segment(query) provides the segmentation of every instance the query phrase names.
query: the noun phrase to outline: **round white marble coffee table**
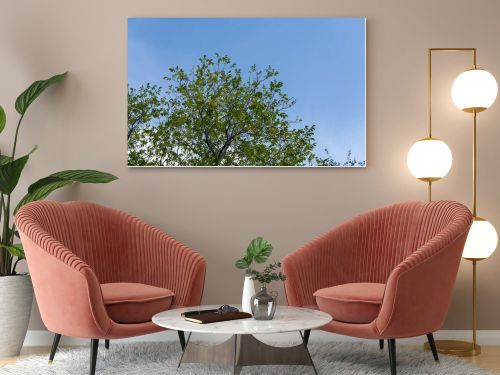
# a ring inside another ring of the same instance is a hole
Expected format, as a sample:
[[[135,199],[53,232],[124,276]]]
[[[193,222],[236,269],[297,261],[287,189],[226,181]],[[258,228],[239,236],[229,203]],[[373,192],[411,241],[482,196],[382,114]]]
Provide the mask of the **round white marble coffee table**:
[[[206,324],[198,324],[187,321],[180,315],[184,312],[211,309],[216,309],[220,306],[200,306],[194,307],[170,310],[157,314],[152,319],[154,323],[162,327],[179,331],[183,352],[179,362],[179,366],[183,363],[215,363],[232,366],[234,374],[239,374],[242,366],[263,365],[309,365],[317,373],[307,347],[310,330],[321,327],[329,323],[333,319],[329,314],[310,309],[282,306],[278,306],[273,320],[265,321],[252,318]],[[277,347],[266,344],[255,338],[252,334],[264,334],[283,333],[286,332],[299,332],[302,338],[302,344],[289,347]],[[196,344],[189,341],[192,332],[211,334],[232,334],[228,340],[220,344]],[[190,332],[185,344],[183,332]]]

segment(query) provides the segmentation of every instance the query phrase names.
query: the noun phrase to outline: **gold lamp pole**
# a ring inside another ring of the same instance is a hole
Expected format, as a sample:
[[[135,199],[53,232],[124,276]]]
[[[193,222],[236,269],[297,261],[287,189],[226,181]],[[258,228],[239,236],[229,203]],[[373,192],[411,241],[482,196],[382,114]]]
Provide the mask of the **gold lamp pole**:
[[[413,144],[408,153],[407,161],[408,167],[415,178],[427,183],[428,189],[428,200],[432,201],[432,183],[441,179],[448,173],[451,168],[452,162],[452,153],[446,143],[433,136],[432,129],[432,51],[437,49],[428,49],[428,136],[420,140]]]
[[[477,332],[477,262],[486,258],[467,257],[463,258],[472,262],[473,271],[472,280],[473,281],[472,290],[472,347],[470,347],[470,343],[462,343],[462,350],[463,354],[460,356],[473,356],[481,354],[481,348],[477,343],[476,330]],[[472,109],[473,123],[473,139],[472,152],[473,156],[472,160],[472,170],[473,180],[472,184],[473,198],[473,207],[472,211],[474,222],[475,220],[485,220],[477,216],[477,109]],[[476,67],[476,54],[474,54],[474,70]]]
[[[450,354],[458,356],[474,356],[481,353],[481,349],[476,340],[477,320],[477,291],[476,282],[477,274],[476,269],[477,261],[487,258],[495,250],[498,239],[494,227],[486,220],[477,216],[476,204],[477,200],[477,113],[485,110],[494,102],[497,92],[497,85],[493,76],[485,70],[478,69],[476,65],[477,52],[475,48],[431,48],[428,53],[429,57],[429,100],[428,104],[429,110],[429,130],[431,126],[431,59],[433,51],[450,52],[472,52],[473,60],[472,68],[459,75],[453,84],[452,93],[453,100],[460,109],[472,114],[473,120],[472,170],[473,200],[473,222],[464,249],[463,258],[472,261],[473,270],[472,301],[472,343],[454,340],[436,340],[437,351],[444,354]],[[428,343],[423,346],[426,350],[430,349]],[[428,187],[431,188],[431,182]],[[431,196],[429,192],[429,201]]]
[[[473,196],[472,203],[473,223],[469,232],[462,257],[472,262],[473,270],[473,281],[472,292],[473,296],[472,317],[472,326],[473,330],[472,334],[473,344],[464,348],[465,354],[461,355],[473,356],[481,353],[481,349],[476,340],[477,320],[477,288],[476,284],[477,272],[476,270],[478,261],[488,258],[496,249],[498,238],[496,231],[493,225],[483,218],[477,216],[477,113],[484,111],[493,104],[497,96],[498,88],[495,78],[488,72],[477,67],[476,62],[476,50],[474,49],[472,68],[460,74],[454,82],[452,90],[452,96],[455,103],[462,111],[472,114],[473,122],[472,169],[472,186]]]

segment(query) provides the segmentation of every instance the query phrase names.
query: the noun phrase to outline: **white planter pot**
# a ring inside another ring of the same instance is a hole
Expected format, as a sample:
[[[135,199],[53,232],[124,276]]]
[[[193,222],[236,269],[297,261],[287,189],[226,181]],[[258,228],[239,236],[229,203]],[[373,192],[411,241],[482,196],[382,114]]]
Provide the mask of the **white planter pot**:
[[[245,277],[242,296],[242,310],[243,312],[252,313],[250,301],[253,295],[255,295],[255,291],[254,282],[251,278],[250,276],[245,276]]]
[[[30,275],[17,275],[15,276],[4,276],[0,277],[0,358],[10,357],[19,355],[27,332],[31,311],[33,299],[33,289]]]

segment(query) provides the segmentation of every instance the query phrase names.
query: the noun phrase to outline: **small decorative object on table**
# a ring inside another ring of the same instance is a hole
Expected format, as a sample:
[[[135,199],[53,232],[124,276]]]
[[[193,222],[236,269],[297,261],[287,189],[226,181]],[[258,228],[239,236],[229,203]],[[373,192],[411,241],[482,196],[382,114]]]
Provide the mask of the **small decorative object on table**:
[[[258,236],[257,238],[253,239],[248,246],[244,257],[236,261],[235,266],[240,269],[245,269],[246,273],[242,295],[242,311],[251,313],[250,299],[255,293],[255,289],[252,276],[251,275],[251,267],[254,261],[257,263],[264,263],[268,258],[272,252],[273,248],[270,242]]]
[[[199,324],[214,323],[223,321],[252,318],[252,314],[241,312],[237,308],[227,305],[223,305],[217,309],[202,310],[196,311],[185,312],[181,314],[187,322],[188,321]]]
[[[251,298],[251,308],[254,319],[259,320],[272,320],[276,309],[277,300],[278,293],[274,291],[267,292],[267,285],[272,281],[279,281],[277,280],[285,281],[286,277],[282,272],[277,270],[281,268],[281,262],[275,262],[270,264],[261,272],[255,270],[251,270],[252,279],[260,282],[261,286],[261,290]]]
[[[236,261],[235,266],[240,269],[245,269],[246,273],[245,282],[243,291],[242,306],[243,311],[247,312],[251,311],[255,319],[260,320],[271,320],[274,316],[276,305],[277,292],[267,292],[267,286],[270,282],[279,280],[285,281],[286,277],[282,272],[277,270],[281,268],[281,262],[275,262],[270,264],[261,272],[251,268],[253,262],[260,263],[266,262],[272,252],[273,248],[270,242],[261,237],[257,237],[251,241],[247,249],[244,257]],[[248,292],[248,287],[250,283],[253,289],[253,280],[258,280],[261,284],[261,290],[256,295],[253,291],[251,299]]]

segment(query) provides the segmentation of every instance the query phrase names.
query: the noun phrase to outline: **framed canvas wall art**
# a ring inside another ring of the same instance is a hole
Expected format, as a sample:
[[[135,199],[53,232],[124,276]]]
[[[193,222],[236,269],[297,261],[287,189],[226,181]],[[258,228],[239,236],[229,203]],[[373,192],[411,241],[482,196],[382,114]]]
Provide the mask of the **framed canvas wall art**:
[[[366,47],[366,23],[364,18],[130,18],[128,22],[128,120],[127,137],[129,166],[202,167],[364,167],[366,163]]]

